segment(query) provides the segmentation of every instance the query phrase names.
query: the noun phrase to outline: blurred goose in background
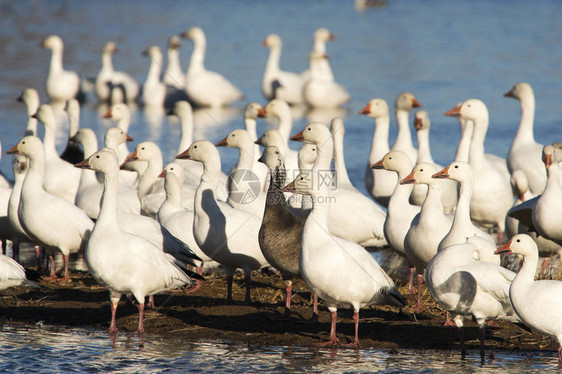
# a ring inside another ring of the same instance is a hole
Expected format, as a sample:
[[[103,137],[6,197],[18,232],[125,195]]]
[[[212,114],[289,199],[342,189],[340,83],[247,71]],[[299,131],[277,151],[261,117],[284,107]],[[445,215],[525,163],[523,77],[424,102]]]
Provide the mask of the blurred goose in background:
[[[102,52],[102,67],[96,78],[95,85],[95,91],[99,101],[106,102],[127,102],[136,100],[139,94],[140,88],[136,80],[126,73],[119,71],[115,71],[113,67],[112,58],[113,53],[118,51],[116,44],[109,40],[104,46]],[[121,97],[122,99],[117,100],[112,93],[113,88],[120,90]]]
[[[194,236],[201,250],[210,257],[224,266],[227,277],[227,302],[232,304],[232,287],[234,271],[239,267],[244,271],[246,287],[245,304],[251,304],[250,288],[251,284],[251,272],[268,264],[261,251],[256,233],[259,232],[262,217],[258,217],[248,212],[236,209],[225,203],[216,200],[216,193],[221,165],[219,152],[213,144],[208,141],[202,140],[194,142],[186,151],[175,157],[181,159],[191,159],[204,163],[204,172],[196,192],[194,206],[195,215],[193,228]]]
[[[27,120],[27,125],[24,136],[31,135],[37,136],[37,119],[31,116],[37,112],[40,102],[38,91],[33,88],[26,88],[22,93],[16,100],[22,102],[26,105],[28,119]]]
[[[359,348],[360,344],[358,336],[359,309],[372,305],[390,305],[400,308],[405,307],[406,302],[391,279],[368,252],[361,246],[351,241],[346,240],[331,234],[332,229],[329,224],[330,218],[330,210],[333,206],[333,201],[330,197],[332,191],[330,186],[320,181],[320,173],[317,169],[312,171],[299,174],[295,180],[283,188],[282,191],[311,195],[313,199],[313,208],[304,225],[301,242],[301,251],[299,262],[301,277],[312,291],[325,301],[330,313],[331,327],[329,341],[317,345],[336,346],[340,340],[336,337],[337,307],[353,307],[354,312],[355,336],[353,341],[348,346]],[[340,274],[334,278],[332,274]]]
[[[265,98],[269,101],[277,98],[283,100],[291,105],[304,103],[303,90],[304,85],[308,77],[308,74],[299,74],[281,70],[279,62],[280,61],[282,46],[282,41],[278,34],[270,34],[264,40],[262,44],[270,49],[269,55],[262,80],[262,92]]]
[[[358,113],[375,119],[375,126],[367,166],[365,172],[365,186],[368,192],[377,202],[385,207],[388,207],[389,200],[397,184],[397,177],[395,173],[390,173],[374,168],[370,167],[383,158],[390,150],[388,141],[390,117],[389,116],[389,110],[387,102],[384,99],[374,98]]]
[[[182,72],[179,54],[180,42],[180,38],[175,35],[168,38],[167,51],[167,65],[163,72],[162,78],[162,82],[167,85],[175,88],[181,90],[183,90],[185,80],[185,76],[183,72]]]
[[[46,82],[46,91],[51,102],[64,102],[77,96],[80,89],[80,78],[76,72],[64,70],[63,65],[63,52],[64,46],[61,38],[56,35],[50,35],[41,42],[41,46],[52,51],[49,71]]]
[[[534,129],[535,99],[533,91],[529,83],[521,82],[514,85],[512,89],[504,94],[505,97],[511,97],[520,101],[521,109],[521,118],[519,126],[510,148],[507,158],[507,164],[508,168],[511,173],[518,169],[523,170],[527,177],[529,184],[530,190],[534,195],[542,193],[546,185],[547,176],[541,160],[542,154],[542,145],[537,143],[534,138]]]
[[[228,105],[242,98],[243,96],[242,92],[220,74],[212,71],[206,70],[204,63],[206,48],[206,38],[202,29],[198,27],[194,27],[180,34],[181,37],[191,39],[195,45],[191,56],[190,63],[185,76],[185,87],[187,94],[196,106],[200,106],[216,108]]]
[[[327,55],[313,51],[309,55],[310,67],[310,77],[304,86],[303,91],[304,99],[309,106],[315,108],[330,108],[337,107],[344,104],[350,100],[350,96],[347,90],[341,85],[332,80],[326,79],[322,70],[322,61],[327,60]]]
[[[318,55],[327,55],[326,42],[335,40],[335,36],[326,28],[319,28],[314,32],[313,39],[314,37],[313,52]],[[335,81],[334,75],[330,66],[329,59],[325,58],[327,59],[322,59],[317,62],[318,73],[324,80],[331,81]]]
[[[86,214],[72,203],[58,196],[48,192],[43,186],[46,167],[46,153],[40,139],[33,136],[27,136],[20,140],[16,146],[8,150],[8,154],[19,154],[27,156],[29,161],[29,168],[23,183],[18,213],[20,222],[25,231],[35,242],[44,245],[50,258],[50,275],[47,279],[54,281],[58,280],[55,273],[54,253],[59,250],[64,256],[64,276],[61,281],[66,281],[70,278],[69,269],[69,254],[84,250],[87,241],[94,224]]]
[[[142,52],[143,55],[150,58],[150,67],[144,84],[143,84],[141,100],[144,105],[150,107],[163,107],[166,99],[166,86],[160,79],[161,72],[163,64],[163,58],[161,50],[158,46],[152,46]]]
[[[422,104],[417,100],[413,94],[406,92],[398,95],[395,102],[395,113],[398,129],[397,137],[391,149],[401,151],[407,154],[413,164],[415,164],[417,160],[417,151],[412,142],[409,119],[409,112],[414,108],[422,107]]]
[[[68,116],[69,128],[69,135],[66,146],[64,150],[60,156],[60,158],[72,164],[78,163],[84,159],[84,153],[80,146],[73,141],[73,137],[75,136],[79,129],[80,121],[80,105],[77,99],[71,99],[66,103],[66,107],[65,109]]]
[[[259,110],[262,109],[261,105],[255,102],[251,102],[246,105],[244,112],[244,122],[245,128],[248,132],[254,144],[258,139],[257,134],[257,119],[259,116]],[[260,146],[256,143],[254,147],[254,155],[256,159],[260,157]]]
[[[469,99],[451,109],[444,114],[448,116],[461,116],[465,119],[473,121],[474,128],[470,148],[469,161],[474,174],[474,188],[470,206],[471,219],[482,225],[497,227],[498,231],[498,240],[501,244],[505,228],[505,218],[507,212],[513,204],[513,198],[509,180],[510,176],[507,170],[485,157],[484,148],[484,142],[488,126],[489,118],[487,107],[483,102],[477,99]]]
[[[544,334],[554,336],[557,340],[559,345],[558,352],[559,367],[562,367],[562,300],[560,296],[562,292],[562,283],[558,280],[541,280],[535,281],[535,272],[538,261],[538,252],[536,244],[528,235],[518,234],[512,238],[510,242],[499,248],[495,253],[500,254],[514,253],[523,256],[522,266],[512,283],[509,292],[510,299],[517,316],[526,324]]]

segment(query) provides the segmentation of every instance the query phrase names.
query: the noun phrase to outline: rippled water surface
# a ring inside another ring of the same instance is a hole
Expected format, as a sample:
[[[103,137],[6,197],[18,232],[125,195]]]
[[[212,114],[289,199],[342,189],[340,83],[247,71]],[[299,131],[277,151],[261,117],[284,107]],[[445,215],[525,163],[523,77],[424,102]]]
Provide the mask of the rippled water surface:
[[[195,116],[195,137],[218,141],[233,129],[243,126],[240,110],[250,101],[264,102],[260,92],[260,83],[267,55],[260,42],[271,32],[279,33],[284,41],[281,65],[285,70],[300,71],[305,70],[313,32],[317,27],[327,27],[338,38],[327,46],[336,80],[349,90],[353,100],[341,110],[330,112],[295,111],[294,134],[312,119],[327,120],[335,115],[344,115],[346,123],[345,155],[352,182],[363,191],[363,175],[373,131],[373,120],[356,114],[371,98],[382,97],[392,104],[398,93],[411,90],[432,118],[431,138],[433,155],[437,163],[446,164],[452,160],[459,136],[457,121],[441,114],[466,98],[478,97],[488,105],[491,120],[485,150],[502,156],[506,154],[518,124],[520,112],[518,102],[502,97],[517,81],[528,81],[534,88],[537,100],[536,139],[543,144],[562,140],[561,119],[562,76],[561,71],[562,1],[495,1],[465,0],[451,1],[387,0],[387,6],[358,12],[351,1],[335,0],[311,1],[226,1],[33,1],[0,1],[0,139],[5,149],[14,146],[23,133],[26,121],[25,107],[14,101],[25,87],[36,87],[45,101],[44,83],[48,68],[49,52],[39,47],[39,42],[52,32],[60,35],[65,43],[64,66],[86,77],[94,77],[100,67],[100,51],[106,40],[115,40],[121,51],[114,56],[114,66],[143,82],[148,69],[148,60],[139,53],[152,44],[164,48],[168,37],[196,25],[206,30],[208,42],[206,66],[226,76],[245,93],[246,98],[232,108],[218,111],[198,111]],[[204,371],[412,371],[471,372],[539,370],[555,367],[554,355],[497,353],[493,362],[480,366],[477,354],[462,362],[456,352],[362,350],[358,353],[344,350],[336,351],[281,347],[252,347],[216,342],[171,341],[147,335],[142,349],[136,336],[121,334],[113,344],[104,333],[85,330],[60,331],[52,328],[41,329],[4,326],[0,334],[0,371],[132,371],[147,372],[199,370]],[[138,141],[153,140],[162,147],[165,160],[171,161],[177,145],[179,130],[176,122],[159,111],[147,112],[134,107],[133,122],[129,133]],[[101,142],[104,130],[111,124],[99,118],[106,108],[91,100],[82,107],[81,126],[94,128]],[[221,149],[224,170],[229,170],[238,154],[233,149]],[[190,41],[182,41],[181,57],[184,70],[192,47]],[[3,155],[0,170],[11,176],[10,158]],[[63,148],[66,133],[63,127],[59,137],[59,150]],[[394,140],[396,129],[392,115],[390,142]]]

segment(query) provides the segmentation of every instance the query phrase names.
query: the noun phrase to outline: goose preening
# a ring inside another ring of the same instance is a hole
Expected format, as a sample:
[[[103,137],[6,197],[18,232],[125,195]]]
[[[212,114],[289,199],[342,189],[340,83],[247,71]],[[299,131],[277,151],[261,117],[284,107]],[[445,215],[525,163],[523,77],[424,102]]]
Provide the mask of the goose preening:
[[[45,190],[49,193],[62,197],[70,202],[74,202],[80,179],[80,171],[74,168],[72,164],[61,159],[56,149],[57,123],[52,107],[48,104],[44,104],[39,107],[37,113],[33,115],[43,124],[45,129],[44,134],[44,158],[45,168],[43,180]]]
[[[355,335],[354,340],[348,346],[360,347],[358,335],[359,311],[362,307],[384,304],[402,308],[406,305],[405,301],[392,280],[366,250],[358,244],[330,234],[332,229],[329,225],[330,210],[332,205],[331,190],[329,185],[320,181],[321,176],[318,170],[311,171],[299,174],[295,180],[281,190],[313,196],[313,208],[304,225],[301,242],[301,250],[299,261],[301,277],[312,291],[325,301],[330,312],[331,327],[329,340],[318,345],[337,345],[339,340],[336,336],[337,307],[352,307],[354,311]]]
[[[267,192],[267,179],[268,169],[261,163],[256,160],[254,153],[254,143],[248,131],[241,129],[236,129],[231,132],[223,139],[215,144],[216,146],[238,148],[239,152],[239,158],[237,163],[232,169],[230,173],[228,182],[229,192],[228,203],[235,208],[247,211],[259,217],[263,217],[264,208]]]
[[[64,70],[63,65],[63,52],[64,46],[61,38],[56,35],[50,35],[41,42],[41,46],[52,51],[49,71],[46,82],[46,91],[49,97],[52,102],[63,102],[76,97],[80,89],[80,78],[76,72]]]
[[[410,174],[400,181],[400,184],[425,184],[427,187],[427,193],[420,212],[414,218],[404,240],[404,250],[409,263],[415,266],[417,274],[418,291],[417,302],[415,306],[415,311],[418,312],[423,308],[421,301],[421,285],[423,281],[423,272],[429,262],[437,252],[439,244],[451,228],[452,222],[452,217],[444,215],[441,199],[441,191],[439,187],[442,183],[431,176],[439,170],[435,164],[429,163],[420,163],[415,166]]]
[[[22,93],[16,100],[22,102],[26,105],[27,113],[27,124],[25,132],[25,136],[30,135],[37,136],[37,119],[31,116],[37,112],[38,107],[39,109],[40,102],[39,95],[36,89],[32,88],[26,88]]]
[[[388,141],[390,117],[389,116],[389,110],[387,102],[384,99],[374,98],[358,113],[375,119],[375,126],[368,161],[365,172],[365,186],[368,192],[377,202],[385,207],[388,207],[389,200],[397,184],[397,178],[396,174],[386,172],[382,170],[371,168],[371,166],[383,158],[390,150]]]
[[[256,233],[258,232],[261,224],[261,218],[242,210],[236,209],[225,203],[216,200],[216,192],[220,179],[221,164],[219,152],[213,144],[208,141],[201,140],[195,142],[185,151],[176,157],[180,159],[192,159],[203,163],[204,171],[195,195],[194,208],[195,216],[193,226],[194,237],[202,251],[210,257],[224,266],[227,277],[227,302],[232,302],[232,285],[234,272],[238,267],[244,271],[246,280],[246,290],[245,303],[251,303],[250,293],[251,271],[258,269],[268,264],[261,251]]]
[[[144,105],[150,107],[163,107],[166,99],[166,86],[160,79],[163,61],[163,56],[159,46],[151,46],[142,52],[143,55],[150,58],[150,65],[146,80],[142,88],[142,93],[141,100]]]
[[[289,104],[300,104],[304,102],[303,89],[309,74],[303,73],[299,74],[281,70],[279,62],[280,61],[282,46],[282,41],[278,34],[270,34],[264,40],[262,44],[270,49],[269,56],[266,65],[262,80],[262,93],[267,100],[272,100],[277,98],[285,101]]]
[[[431,155],[429,140],[429,131],[431,125],[427,111],[419,110],[415,114],[414,128],[415,126],[418,142],[418,155],[416,164],[427,163],[434,164],[440,170],[444,167],[435,163]],[[458,194],[456,182],[446,180],[437,185],[441,192],[441,198],[443,209],[446,214],[453,214],[457,203]],[[427,187],[420,189],[421,185],[416,185],[410,198],[410,202],[416,205],[422,205],[426,195]]]
[[[498,164],[490,161],[484,154],[484,142],[488,126],[489,118],[487,107],[483,102],[477,99],[469,99],[451,109],[444,114],[448,116],[460,116],[473,122],[473,132],[470,147],[469,162],[474,172],[474,187],[470,205],[471,218],[476,222],[482,225],[495,226],[498,230],[498,240],[501,244],[505,227],[505,217],[513,202],[509,172]]]
[[[395,101],[395,114],[398,127],[398,131],[396,139],[390,150],[398,150],[407,154],[413,164],[415,164],[417,159],[417,151],[412,142],[409,119],[409,112],[415,108],[422,107],[422,104],[417,100],[413,94],[407,92],[399,94]]]
[[[168,86],[174,87],[179,90],[183,90],[185,80],[185,76],[181,69],[181,65],[179,55],[179,49],[181,45],[179,36],[174,35],[168,39],[167,50],[167,65],[163,72],[162,78],[162,82]]]
[[[117,204],[119,169],[119,164],[115,152],[103,148],[76,166],[83,168],[87,168],[104,173],[104,190],[100,214],[87,243],[86,252],[86,262],[91,275],[96,281],[109,290],[112,315],[109,333],[117,333],[117,328],[115,322],[116,310],[122,294],[132,294],[138,302],[139,323],[137,332],[140,334],[144,332],[143,318],[145,297],[186,285],[191,285],[192,281],[185,268],[180,267],[184,257],[193,257],[192,253],[184,251],[180,260],[172,254],[164,252],[149,241],[140,236],[123,231],[120,227],[117,212]]]
[[[308,80],[304,85],[303,90],[303,94],[305,101],[310,107],[317,108],[330,108],[337,107],[346,103],[350,100],[350,96],[348,92],[343,86],[332,80],[328,80],[323,73],[322,68],[322,61],[327,60],[328,57],[324,54],[312,51],[309,58],[310,64],[310,76]]]
[[[560,296],[562,292],[562,282],[555,280],[541,280],[535,281],[535,276],[538,260],[538,249],[532,238],[524,234],[517,234],[508,243],[496,250],[496,254],[507,254],[511,253],[523,256],[522,266],[511,284],[509,291],[510,300],[517,315],[524,323],[544,334],[554,336],[559,343],[558,354],[559,367],[562,367],[562,300]]]
[[[113,88],[116,88],[121,91],[122,101],[127,102],[136,100],[140,90],[139,84],[127,73],[119,71],[115,71],[113,67],[112,56],[118,49],[115,43],[109,40],[104,46],[102,50],[102,66],[95,80],[95,92],[100,102],[114,102],[118,99],[111,97]]]
[[[521,118],[517,132],[514,138],[507,156],[507,165],[510,172],[520,169],[526,174],[531,192],[536,195],[542,193],[546,185],[547,176],[541,160],[542,154],[542,145],[537,143],[534,138],[534,129],[535,99],[533,91],[529,83],[521,82],[514,85],[512,89],[504,94],[504,96],[514,98],[520,101],[521,111]]]
[[[50,280],[56,280],[54,255],[57,250],[63,254],[65,267],[63,281],[69,280],[69,254],[84,250],[86,243],[93,227],[93,223],[87,215],[72,203],[56,195],[50,193],[43,187],[44,183],[46,153],[40,139],[33,136],[26,136],[6,153],[11,154],[19,154],[27,156],[29,161],[29,167],[23,183],[18,213],[19,220],[26,233],[36,242],[45,246],[50,258]]]
[[[330,131],[324,124],[312,122],[304,127],[302,131],[295,135],[290,139],[315,144],[317,151],[317,158],[313,169],[321,173],[323,178],[322,182],[330,186],[334,200],[330,210],[329,219],[330,232],[334,235],[354,242],[365,247],[379,247],[387,244],[383,230],[385,219],[385,212],[375,203],[357,190],[342,188],[332,184],[334,176],[331,170],[331,163],[333,155],[334,142]]]
[[[243,96],[242,92],[224,77],[220,74],[206,69],[204,63],[206,48],[206,38],[202,29],[198,27],[193,27],[181,34],[180,37],[192,39],[194,46],[189,65],[185,77],[185,89],[188,95],[195,105],[214,108],[228,105],[242,98]]]
[[[291,313],[292,279],[300,276],[299,260],[302,235],[305,220],[291,213],[286,203],[285,195],[280,189],[285,185],[286,173],[283,158],[280,150],[274,146],[269,146],[264,149],[263,156],[258,160],[268,167],[270,174],[270,178],[263,218],[258,237],[261,250],[268,263],[280,272],[286,286],[286,302],[283,318],[289,318]],[[314,306],[312,320],[317,320],[318,316],[317,301],[318,296],[314,295]]]
[[[65,148],[63,152],[61,153],[60,158],[72,164],[78,163],[84,159],[84,152],[80,147],[73,139],[79,129],[80,117],[80,105],[77,99],[71,99],[67,101],[65,109],[67,113],[69,122],[69,137]]]

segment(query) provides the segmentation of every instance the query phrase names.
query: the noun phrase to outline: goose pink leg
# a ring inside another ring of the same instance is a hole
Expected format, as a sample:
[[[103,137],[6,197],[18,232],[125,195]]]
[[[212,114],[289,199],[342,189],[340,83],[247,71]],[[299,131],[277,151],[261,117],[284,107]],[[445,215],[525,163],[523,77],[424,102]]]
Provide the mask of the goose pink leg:
[[[355,334],[354,341],[351,343],[345,345],[346,347],[350,347],[358,349],[359,347],[360,349],[360,345],[358,337],[358,328],[359,318],[359,314],[358,312],[354,312],[353,319],[355,326]]]
[[[116,326],[116,311],[118,306],[118,302],[113,302],[112,300],[111,305],[111,320],[110,327],[108,331],[110,334],[114,334],[117,333],[118,330]]]
[[[336,336],[336,329],[337,315],[337,311],[333,311],[330,315],[331,329],[330,333],[330,337],[328,341],[320,343],[316,343],[315,345],[320,347],[327,346],[335,346],[338,344],[339,340]]]

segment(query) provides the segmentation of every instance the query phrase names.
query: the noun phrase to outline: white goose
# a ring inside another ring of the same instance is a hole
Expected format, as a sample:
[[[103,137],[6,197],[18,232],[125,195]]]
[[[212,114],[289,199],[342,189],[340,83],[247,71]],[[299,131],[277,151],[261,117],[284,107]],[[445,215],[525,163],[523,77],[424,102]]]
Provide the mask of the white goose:
[[[393,173],[388,173],[383,170],[375,169],[370,167],[383,158],[390,150],[388,141],[390,117],[389,116],[389,110],[387,102],[384,99],[374,98],[358,113],[375,119],[375,125],[368,162],[365,172],[365,186],[370,195],[381,205],[388,207],[389,200],[397,184],[397,176]]]
[[[284,142],[282,145],[276,144],[269,144],[277,146],[282,152],[286,164],[286,168],[289,174],[294,172],[297,174],[296,170],[298,170],[298,152],[290,148],[288,142],[291,134],[293,123],[290,109],[288,105],[285,101],[278,99],[274,99],[267,104],[264,108],[258,109],[258,117],[267,118],[274,118],[278,121],[277,128]]]
[[[415,164],[417,157],[417,151],[413,145],[411,135],[409,120],[409,112],[414,108],[422,107],[422,104],[417,100],[413,94],[406,92],[398,95],[395,102],[395,114],[398,127],[398,133],[395,142],[391,148],[391,150],[398,150],[407,154],[413,164]]]
[[[262,108],[260,104],[255,102],[251,102],[246,105],[244,112],[244,123],[246,130],[249,134],[253,142],[256,142],[258,138],[257,135],[257,125],[258,111]],[[254,155],[256,159],[260,157],[260,148],[258,144],[255,144],[254,149]]]
[[[489,244],[486,252],[480,251],[486,256],[480,260],[486,260],[499,265],[499,258],[492,255],[495,248],[495,241],[491,236],[474,225],[470,218],[471,201],[474,183],[474,174],[470,164],[459,161],[455,161],[445,168],[434,174],[432,178],[440,178],[451,179],[460,183],[460,189],[458,201],[452,225],[448,233],[439,244],[438,250],[441,250],[452,245],[457,244],[465,243],[467,239],[476,236],[486,240]]]
[[[416,131],[418,142],[418,153],[417,164],[424,163],[430,163],[436,165],[438,170],[443,169],[443,166],[435,163],[431,155],[429,140],[429,133],[431,125],[427,111],[416,111],[414,124]],[[441,198],[443,209],[446,214],[453,214],[457,203],[458,195],[457,186],[455,182],[446,179],[437,185],[441,192]],[[427,187],[419,190],[420,185],[416,185],[409,201],[415,205],[422,205],[426,195]]]
[[[335,40],[335,36],[326,28],[318,28],[315,32],[313,36],[314,39],[313,50],[316,54],[321,55],[327,55],[326,42]],[[330,81],[334,81],[335,79],[328,59],[323,59],[318,62],[318,70],[321,75],[323,79]]]
[[[116,100],[116,98],[112,98],[112,89],[115,87],[119,89],[125,102],[136,100],[140,90],[139,84],[128,74],[123,72],[114,70],[112,60],[112,54],[118,51],[118,49],[114,42],[108,41],[104,46],[102,52],[102,66],[96,78],[95,85],[95,91],[99,101],[106,102]]]
[[[334,235],[359,244],[366,247],[378,247],[387,245],[383,231],[385,219],[385,212],[371,200],[357,191],[333,186],[333,175],[330,168],[333,155],[333,141],[330,131],[324,124],[314,122],[305,126],[303,130],[290,139],[315,144],[317,151],[317,159],[313,169],[322,173],[324,178],[323,183],[329,184],[333,190],[334,202],[331,206],[329,220],[330,232]]]
[[[39,107],[40,103],[39,95],[37,91],[33,88],[26,88],[18,98],[17,101],[23,102],[26,106],[28,119],[27,120],[27,126],[25,132],[25,136],[30,135],[37,136],[37,119],[31,116],[36,113]]]
[[[27,280],[23,266],[13,259],[5,255],[0,254],[0,292],[8,288],[20,286],[30,286],[36,288],[40,287],[33,282]]]
[[[331,327],[329,340],[318,345],[337,345],[339,340],[336,336],[337,307],[352,307],[354,311],[355,335],[353,342],[348,346],[359,347],[358,331],[359,315],[360,308],[368,306],[385,304],[403,308],[406,303],[395,284],[374,259],[363,247],[351,241],[345,240],[331,234],[330,219],[330,211],[333,206],[331,197],[331,186],[320,181],[321,175],[317,170],[299,174],[294,181],[281,190],[285,191],[311,195],[314,201],[312,211],[305,223],[301,241],[301,252],[299,258],[299,264],[301,276],[309,288],[326,302],[330,315]]]
[[[322,69],[322,62],[327,60],[327,55],[312,51],[309,56],[310,66],[310,78],[305,84],[303,90],[303,94],[305,101],[310,107],[317,108],[330,108],[337,107],[344,104],[350,100],[350,96],[348,92],[343,86],[332,80],[326,79]]]
[[[80,146],[74,142],[72,138],[75,136],[79,129],[80,117],[80,105],[77,99],[71,99],[67,101],[65,109],[68,116],[69,128],[69,136],[64,151],[61,153],[60,158],[72,164],[82,161],[84,158],[84,153]]]
[[[507,97],[512,97],[520,101],[521,109],[521,118],[519,127],[511,145],[507,158],[507,164],[508,168],[511,173],[518,169],[523,170],[526,174],[531,192],[536,195],[542,193],[546,185],[547,176],[541,159],[542,155],[542,145],[535,142],[533,129],[535,109],[535,99],[533,91],[531,87],[528,83],[522,82],[514,85],[512,89],[503,95]]]
[[[167,85],[175,88],[181,90],[183,90],[185,80],[185,76],[183,72],[182,72],[179,55],[180,42],[180,38],[175,35],[168,38],[167,53],[167,66],[163,73],[162,82]]]
[[[509,173],[507,173],[495,163],[489,161],[484,155],[484,142],[488,126],[489,118],[487,107],[483,102],[477,99],[470,99],[444,113],[449,116],[461,116],[466,119],[473,121],[474,126],[470,150],[469,161],[474,173],[474,188],[470,206],[471,218],[479,224],[496,226],[498,230],[498,239],[501,244],[505,225],[505,217],[513,202],[512,192],[509,180]]]
[[[194,47],[185,80],[185,88],[188,95],[194,102],[198,106],[212,107],[213,108],[225,106],[242,98],[244,94],[224,77],[218,73],[212,71],[206,70],[204,64],[206,45],[206,38],[202,29],[198,27],[194,27],[179,35],[182,37],[191,39],[194,43]]]
[[[51,105],[44,104],[39,107],[38,112],[34,115],[45,127],[44,137],[45,167],[45,172],[43,180],[45,190],[50,193],[62,197],[73,204],[80,179],[80,172],[74,168],[72,164],[61,159],[56,149],[57,123]]]
[[[52,102],[63,102],[75,97],[76,97],[79,92],[80,86],[80,78],[76,72],[64,70],[63,65],[63,43],[60,37],[56,35],[50,35],[41,42],[41,46],[51,50],[52,52],[48,76],[46,82],[46,91],[49,97]]]
[[[330,130],[334,144],[334,167],[338,188],[344,188],[352,191],[359,192],[352,184],[348,175],[344,155],[344,143],[345,127],[342,118],[336,116],[331,123]]]
[[[263,217],[267,192],[268,176],[268,169],[263,163],[259,163],[255,157],[254,152],[254,144],[248,132],[243,129],[236,129],[231,132],[223,139],[215,144],[217,147],[221,146],[234,148],[238,148],[239,152],[239,158],[237,163],[230,172],[229,183],[229,196],[227,202],[235,208],[247,211],[259,217]]]
[[[410,174],[399,182],[402,184],[424,184],[428,187],[426,196],[421,209],[420,213],[415,216],[407,233],[404,240],[404,249],[409,263],[415,266],[417,274],[418,291],[417,302],[415,306],[416,313],[420,311],[423,307],[421,300],[421,285],[423,281],[423,272],[429,262],[437,252],[439,244],[451,228],[452,222],[452,217],[444,215],[441,200],[441,191],[439,187],[440,183],[431,176],[439,170],[435,164],[431,163],[420,163],[415,166]]]
[[[213,144],[204,140],[194,142],[185,152],[175,157],[182,159],[191,159],[204,163],[204,172],[196,192],[194,207],[195,216],[193,226],[194,237],[202,251],[207,255],[224,266],[227,276],[227,302],[232,302],[232,285],[234,272],[238,267],[244,271],[246,279],[246,290],[245,303],[251,303],[250,293],[251,271],[267,265],[259,245],[257,236],[261,223],[261,219],[250,213],[233,208],[229,205],[216,200],[216,193],[221,167],[219,152]]]
[[[20,222],[26,233],[36,242],[44,245],[50,258],[51,270],[49,279],[56,280],[54,254],[56,250],[60,251],[64,257],[65,268],[63,280],[69,280],[68,262],[70,253],[84,250],[86,242],[93,227],[93,223],[87,215],[80,209],[66,200],[48,192],[44,188],[45,163],[46,153],[42,143],[38,137],[28,136],[20,140],[18,144],[9,150],[8,154],[21,154],[27,156],[29,161],[29,168],[23,184],[18,213]]]
[[[524,234],[518,234],[512,238],[510,242],[499,248],[495,253],[500,254],[514,253],[523,256],[522,266],[512,283],[509,292],[510,299],[514,309],[520,319],[526,324],[544,334],[554,336],[559,343],[558,354],[559,367],[562,367],[562,300],[560,296],[562,292],[562,282],[555,280],[541,280],[535,281],[535,272],[537,267],[538,257],[537,247],[532,238]]]
[[[116,310],[122,294],[133,294],[138,303],[139,320],[138,333],[144,333],[143,317],[145,297],[180,287],[186,284],[191,285],[192,281],[185,271],[179,267],[175,257],[166,253],[146,239],[122,230],[117,215],[117,205],[119,166],[117,158],[113,151],[104,149],[97,152],[76,166],[91,169],[104,173],[104,191],[101,210],[87,245],[86,252],[87,267],[95,280],[110,291],[110,296],[112,315],[109,333],[117,333],[117,328],[115,322]]]
[[[262,93],[267,100],[272,100],[277,98],[285,101],[289,104],[300,104],[304,102],[303,92],[303,88],[307,78],[307,74],[299,74],[281,70],[279,62],[280,61],[282,46],[282,41],[278,34],[271,34],[266,37],[262,44],[270,49],[269,56],[266,65],[262,80]]]
[[[435,255],[426,268],[426,283],[429,291],[436,301],[445,309],[453,314],[455,323],[458,328],[463,327],[463,316],[472,316],[479,326],[481,355],[482,361],[484,360],[484,343],[486,320],[491,319],[499,319],[514,322],[520,321],[513,309],[509,297],[509,288],[515,276],[513,272],[495,264],[476,260],[480,249],[478,245],[482,243],[481,239],[472,242],[472,238],[466,243],[452,245],[441,250]],[[464,357],[464,334],[461,334],[462,353]]]
[[[146,80],[143,86],[141,100],[144,105],[150,107],[163,107],[166,97],[166,86],[160,79],[163,60],[162,52],[158,46],[152,46],[142,52],[143,55],[150,58],[150,65]]]
[[[542,194],[537,199],[532,211],[532,223],[537,233],[561,245],[562,245],[562,218],[559,213],[562,208],[562,148],[552,147],[552,155],[546,158],[546,164],[548,171],[548,178],[546,186]]]

